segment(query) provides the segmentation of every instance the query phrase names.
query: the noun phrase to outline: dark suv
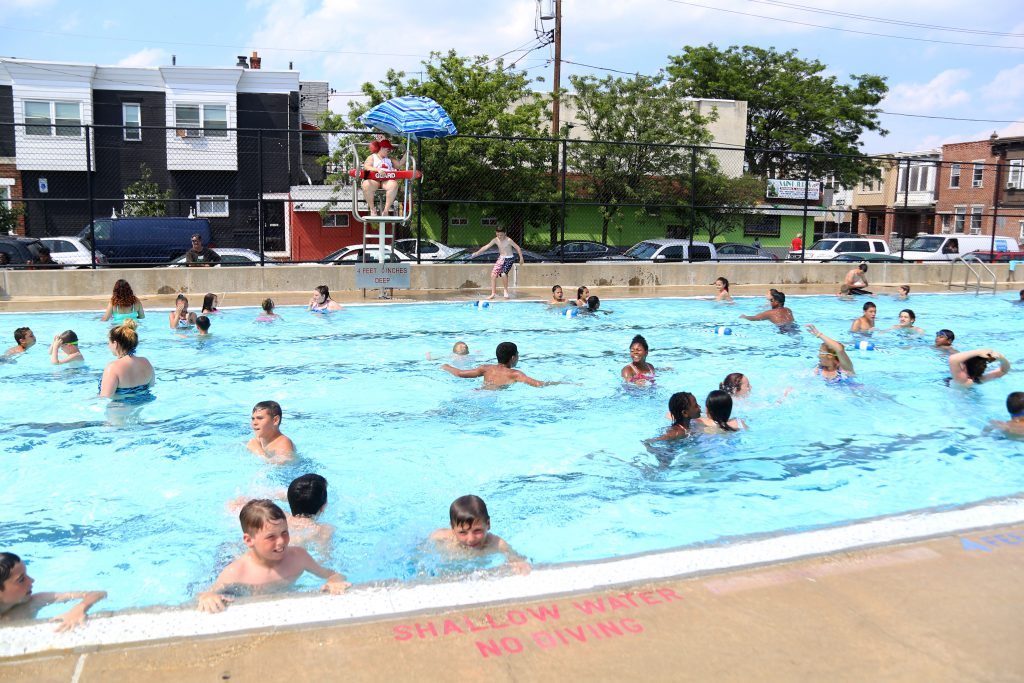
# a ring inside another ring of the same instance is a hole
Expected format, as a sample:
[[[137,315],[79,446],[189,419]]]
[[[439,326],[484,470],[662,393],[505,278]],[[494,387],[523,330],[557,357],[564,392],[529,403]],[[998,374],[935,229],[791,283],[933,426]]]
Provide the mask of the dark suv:
[[[1,265],[20,266],[25,266],[38,261],[40,249],[44,247],[40,240],[33,238],[14,236],[0,236],[0,253],[7,256],[7,264]],[[5,260],[0,257],[0,261]]]

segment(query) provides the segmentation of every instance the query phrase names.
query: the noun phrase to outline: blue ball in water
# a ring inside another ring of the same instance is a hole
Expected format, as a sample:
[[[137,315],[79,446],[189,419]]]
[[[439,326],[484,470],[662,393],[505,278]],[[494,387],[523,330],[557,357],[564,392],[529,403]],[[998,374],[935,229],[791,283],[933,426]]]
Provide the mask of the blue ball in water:
[[[875,349],[875,345],[873,341],[867,340],[862,340],[856,343],[856,348],[863,351],[872,351]]]
[[[567,308],[564,312],[564,316],[570,318],[577,317],[579,313],[578,308],[572,307],[574,308]]]
[[[488,301],[481,300],[476,302],[475,301],[475,306],[479,308],[488,308],[490,304]]]
[[[718,335],[731,335],[732,333],[731,328],[724,326],[717,326],[715,329],[715,333]]]

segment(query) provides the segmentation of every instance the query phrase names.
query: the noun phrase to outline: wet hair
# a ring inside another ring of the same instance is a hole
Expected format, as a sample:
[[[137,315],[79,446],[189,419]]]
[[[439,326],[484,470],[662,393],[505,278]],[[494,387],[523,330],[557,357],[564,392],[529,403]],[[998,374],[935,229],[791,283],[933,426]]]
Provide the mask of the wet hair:
[[[180,293],[176,296],[175,303],[176,307],[178,302],[183,301],[185,302],[185,308],[187,309],[189,304],[188,297],[184,294]]]
[[[583,295],[584,290],[585,290],[589,291],[588,287],[584,286],[580,286],[577,290],[577,300],[580,299]]]
[[[137,322],[133,319],[128,319],[120,324],[111,328],[108,334],[108,339],[118,345],[124,353],[129,354],[135,351],[139,341],[137,331]]]
[[[315,289],[319,294],[325,297],[325,301],[330,299],[330,295],[328,287],[325,285],[318,285]]]
[[[457,341],[453,346],[452,353],[459,355],[469,355],[469,349],[468,344],[462,341]],[[459,351],[460,347],[465,349],[464,353]]]
[[[729,290],[729,282],[727,278],[723,277],[719,277],[715,279],[717,280],[715,281],[721,281],[723,284],[723,289],[727,291]]]
[[[259,410],[265,410],[269,413],[271,417],[279,417],[283,418],[283,413],[279,403],[271,400],[258,402],[251,411],[254,413]]]
[[[553,286],[552,286],[551,290],[553,294],[556,290],[561,289],[561,286],[557,284]]]
[[[450,518],[450,524],[452,528],[472,526],[474,522],[479,521],[489,523],[490,519],[486,504],[481,498],[475,495],[466,495],[458,498],[451,503],[449,512]]]
[[[597,311],[600,306],[600,299],[596,295],[592,295],[586,300],[588,310],[592,312]]]
[[[32,329],[28,327],[19,327],[14,330],[14,338],[17,344],[21,344],[28,336]]]
[[[503,342],[498,344],[495,352],[498,363],[502,365],[508,365],[517,354],[518,356],[518,349],[515,343],[511,342]]]
[[[1006,401],[1006,408],[1011,415],[1016,415],[1024,413],[1024,392],[1018,391],[1008,394]]]
[[[297,516],[312,517],[319,513],[327,501],[327,481],[323,476],[313,473],[309,473],[298,477],[291,482],[287,490],[287,498],[292,515]]]
[[[947,338],[951,342],[955,341],[955,335],[952,330],[946,329],[941,329],[936,332],[936,336],[943,336]]]
[[[111,299],[111,305],[119,307],[130,308],[139,302],[130,285],[125,279],[119,279],[114,283]]]
[[[980,356],[973,356],[964,361],[965,370],[968,377],[976,383],[980,383],[983,381],[982,377],[990,361],[986,357]]]
[[[239,514],[239,519],[243,533],[251,536],[263,529],[267,522],[273,521],[286,520],[287,518],[283,510],[269,499],[254,499],[246,503],[242,508]]]
[[[630,344],[630,348],[631,347],[636,344],[638,344],[642,346],[645,352],[649,352],[649,346],[646,340],[643,336],[638,334],[639,335],[635,335]]]
[[[202,312],[210,312],[218,310],[215,306],[216,295],[213,293],[208,293],[204,296],[202,308]]]
[[[1020,298],[1023,299],[1024,299],[1024,289],[1021,289],[1019,293]]]
[[[696,400],[693,394],[689,392],[677,392],[670,397],[668,407],[670,415],[671,414],[675,424],[683,427],[689,429],[691,418],[686,414],[691,405],[696,404]]]
[[[205,332],[209,330],[211,322],[208,316],[204,315],[199,315],[201,316],[196,317],[195,322],[196,327]]]
[[[720,384],[720,390],[724,391],[731,395],[737,395],[742,389],[742,381],[745,377],[743,373],[735,372],[727,375]]]
[[[910,290],[910,285],[900,285],[899,288],[909,294]]]
[[[713,390],[707,395],[705,406],[707,411],[707,415],[721,428],[726,431],[737,431],[733,427],[728,424],[730,418],[733,405],[732,398],[728,392],[721,390]]]
[[[862,310],[866,312],[869,308],[873,308],[877,309],[876,303],[869,301],[863,305]]]
[[[770,296],[771,299],[778,302],[780,306],[785,306],[785,294],[778,290],[773,288],[769,290]]]
[[[907,313],[911,319],[911,323],[916,322],[916,316],[913,310],[909,309],[903,309],[899,312],[902,313]]]
[[[274,302],[271,298],[267,298],[263,300],[261,307],[264,311],[269,314],[273,311],[275,305]]]
[[[67,330],[59,335],[59,340],[60,338],[62,344],[77,344],[79,340],[78,335],[72,330]]]
[[[17,555],[9,552],[2,552],[0,555],[0,590],[3,590],[4,584],[10,577],[14,567],[23,560]]]

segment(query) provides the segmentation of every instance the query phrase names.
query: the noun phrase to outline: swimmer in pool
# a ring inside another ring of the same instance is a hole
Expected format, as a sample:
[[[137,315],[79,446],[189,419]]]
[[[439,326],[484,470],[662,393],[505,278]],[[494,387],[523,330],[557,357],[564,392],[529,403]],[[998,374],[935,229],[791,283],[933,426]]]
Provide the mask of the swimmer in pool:
[[[26,565],[17,554],[6,552],[0,552],[0,621],[11,619],[34,619],[40,610],[48,605],[76,600],[81,601],[66,612],[50,619],[51,622],[59,622],[56,631],[61,632],[70,630],[84,623],[88,609],[107,596],[106,592],[99,591],[52,592],[32,593],[34,581],[27,573]]]
[[[175,310],[169,314],[169,328],[176,329],[189,328],[193,326],[195,322],[196,314],[188,312],[188,307],[189,303],[187,297],[183,294],[178,294],[175,303]]]
[[[753,316],[741,315],[742,319],[753,321],[769,320],[781,327],[793,324],[795,321],[792,311],[785,306],[785,294],[773,288],[769,290],[766,296],[770,309],[762,312]]]
[[[818,364],[814,371],[816,375],[823,377],[827,382],[838,383],[855,376],[854,367],[843,345],[822,333],[812,324],[808,324],[804,327],[822,342],[819,348],[818,359]]]
[[[939,350],[948,353],[957,353],[957,351],[952,345],[955,339],[955,334],[950,329],[940,329],[935,336],[934,346]]]
[[[79,340],[77,334],[72,330],[68,330],[55,336],[50,348],[50,358],[52,364],[58,365],[84,362],[84,357],[78,347]],[[64,353],[64,357],[58,357],[60,352]]]
[[[1024,436],[1024,392],[1011,392],[1007,397],[1006,402],[1006,407],[1010,415],[1010,421],[1003,421],[991,420],[991,427],[999,429],[1008,434],[1015,435]]]
[[[689,436],[692,432],[691,421],[700,417],[701,412],[695,396],[689,392],[677,392],[670,397],[666,417],[673,421],[663,435],[648,440],[647,443],[658,441],[670,440]]]
[[[886,330],[881,330],[880,332],[902,331],[917,334],[923,334],[924,330],[914,325],[916,321],[916,316],[913,310],[909,309],[902,309],[899,315],[899,322]]]
[[[1019,290],[1019,299],[1014,301],[1013,303],[1016,304],[1024,304],[1024,289]]]
[[[265,298],[261,305],[262,313],[257,316],[256,321],[259,322],[270,322],[282,319],[280,315],[274,313],[275,303],[271,298]]]
[[[953,381],[958,384],[968,386],[990,381],[1006,375],[1011,368],[1010,363],[1003,355],[991,349],[977,349],[973,350],[955,353],[950,355],[948,362]],[[994,362],[999,362],[999,367],[986,373],[987,366]]]
[[[453,346],[449,359],[451,362],[464,361],[470,354],[469,345],[462,341],[457,341]],[[433,355],[429,352],[426,352],[426,360],[439,360],[440,358]]]
[[[310,472],[292,480],[287,490],[282,490],[274,495],[275,499],[287,501],[290,509],[287,519],[291,542],[302,545],[316,544],[324,557],[329,555],[331,539],[335,530],[332,525],[318,521],[318,517],[322,514],[326,507],[328,499],[328,482],[323,476]],[[246,503],[255,498],[243,497],[228,504],[228,509],[237,514]]]
[[[306,571],[326,580],[321,590],[333,594],[342,594],[350,585],[343,575],[319,565],[304,549],[289,545],[290,537],[286,515],[280,507],[265,498],[248,502],[242,509],[239,516],[244,542],[250,550],[229,564],[220,574],[211,588],[197,597],[199,611],[214,613],[223,611],[232,598],[219,592],[232,585],[248,586],[255,592],[289,587]]]
[[[217,306],[219,302],[219,297],[213,293],[207,293],[204,297],[201,313],[205,315],[213,313],[219,313]]]
[[[101,381],[100,396],[104,398],[134,396],[148,393],[150,387],[156,379],[152,365],[146,358],[135,355],[139,339],[136,328],[137,322],[133,319],[128,319],[108,331],[108,349],[116,358],[105,367]]]
[[[456,368],[446,363],[440,367],[454,376],[464,378],[484,377],[483,389],[495,389],[517,383],[524,383],[530,386],[539,387],[555,385],[564,383],[557,381],[539,381],[514,368],[519,359],[517,346],[511,342],[502,342],[496,348],[497,365],[481,365],[475,368],[466,370]]]
[[[145,313],[142,303],[135,295],[129,283],[125,279],[120,279],[115,282],[109,304],[101,317],[101,321],[113,320],[114,324],[118,324],[129,318],[140,320],[145,318]]]
[[[909,285],[900,285],[898,288],[897,297],[895,297],[899,300],[904,300],[909,299],[911,289]]]
[[[636,335],[631,342],[629,349],[631,363],[623,367],[620,374],[625,382],[639,386],[646,386],[655,384],[655,367],[647,362],[649,347],[645,338],[641,335]]]
[[[717,289],[717,293],[715,297],[716,301],[727,303],[735,303],[729,291],[729,283],[727,279],[723,277],[718,277],[714,284]]]
[[[747,376],[739,372],[727,375],[720,384],[720,390],[727,392],[731,396],[739,398],[749,396],[752,388]]]
[[[267,458],[272,462],[277,463],[286,462],[292,460],[295,454],[295,446],[291,439],[284,435],[280,430],[283,414],[280,404],[275,401],[261,401],[253,407],[251,419],[251,426],[255,436],[247,442],[247,447],[249,451]]]
[[[201,315],[196,318],[195,323],[196,329],[198,336],[209,336],[209,330],[211,326],[210,318],[206,315]]]
[[[308,311],[316,313],[324,313],[343,310],[343,307],[331,298],[327,285],[319,285],[314,290],[308,306]]]
[[[737,418],[731,418],[733,403],[732,397],[728,392],[721,390],[712,390],[708,395],[705,402],[705,415],[696,419],[695,422],[700,425],[705,433],[730,432],[746,428],[745,424]]]
[[[30,328],[26,327],[20,327],[14,330],[14,337],[16,344],[8,349],[3,356],[12,356],[23,353],[33,346],[36,342],[36,337]]]
[[[559,285],[554,285],[551,290],[552,294],[548,304],[552,306],[562,306],[570,303],[565,300],[564,293],[562,287]]]
[[[852,332],[870,332],[874,330],[877,311],[876,305],[872,302],[868,301],[862,306],[863,315],[853,321],[850,330]]]
[[[577,292],[577,298],[575,303],[578,307],[583,308],[587,307],[587,303],[590,296],[589,289],[585,286],[579,286]]]
[[[496,553],[504,555],[510,568],[517,574],[527,574],[532,570],[529,562],[510,547],[504,540],[490,532],[490,518],[485,502],[476,495],[467,495],[456,499],[450,506],[450,528],[438,529],[430,535],[430,539],[439,545],[447,554],[458,558],[485,555]]]

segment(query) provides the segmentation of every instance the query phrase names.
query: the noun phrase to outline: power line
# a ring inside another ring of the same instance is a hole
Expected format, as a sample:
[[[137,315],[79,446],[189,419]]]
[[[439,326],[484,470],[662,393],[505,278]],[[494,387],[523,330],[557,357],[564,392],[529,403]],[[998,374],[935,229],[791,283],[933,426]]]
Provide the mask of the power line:
[[[880,110],[873,110],[874,113],[895,116],[941,120],[986,123],[1005,123],[1009,124],[1024,123],[1024,121],[1014,120],[986,119],[944,116],[895,112]]]
[[[617,69],[592,65],[564,59],[561,59],[562,63],[572,64],[574,65],[606,71],[625,74],[627,75],[634,76],[638,75],[638,72],[632,71],[625,71]]]
[[[904,36],[829,26],[739,11],[699,4],[682,0],[664,0],[671,3],[756,18],[803,26],[856,34],[910,41],[962,46],[979,47],[1012,50],[1024,50],[1024,46],[1016,46],[981,44]]]

